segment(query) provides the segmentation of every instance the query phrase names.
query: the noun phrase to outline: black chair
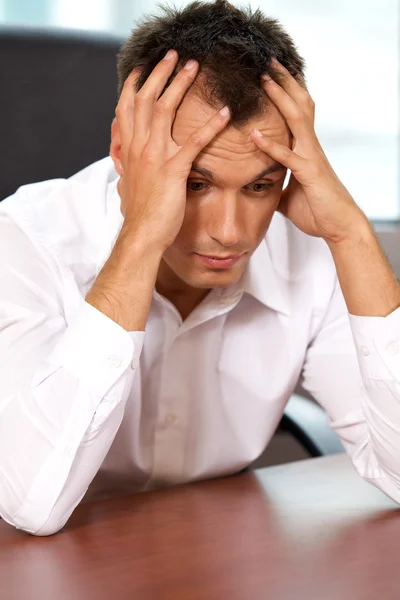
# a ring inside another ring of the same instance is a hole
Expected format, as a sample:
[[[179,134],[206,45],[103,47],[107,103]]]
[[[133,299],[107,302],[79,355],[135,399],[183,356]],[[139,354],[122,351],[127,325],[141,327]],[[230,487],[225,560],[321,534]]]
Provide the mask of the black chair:
[[[7,27],[0,29],[0,79],[2,86],[0,97],[0,112],[2,116],[1,153],[2,175],[0,182],[0,200],[13,193],[20,185],[53,178],[67,177],[109,153],[110,129],[117,97],[116,54],[123,40],[119,38],[78,32]],[[291,432],[312,457],[344,451],[339,439],[328,426],[325,412],[312,400],[295,395],[290,400],[278,429]]]
[[[2,124],[0,137],[2,174],[0,181],[0,200],[13,193],[20,185],[60,177],[67,177],[93,162],[107,155],[109,151],[111,123],[113,119],[117,96],[116,55],[122,39],[91,34],[65,31],[2,27],[0,31],[0,75],[1,79],[0,110]]]
[[[344,452],[344,448],[337,434],[328,426],[328,417],[325,411],[312,399],[293,393],[285,409],[285,410],[277,431],[290,432],[309,454],[312,457],[322,456]]]

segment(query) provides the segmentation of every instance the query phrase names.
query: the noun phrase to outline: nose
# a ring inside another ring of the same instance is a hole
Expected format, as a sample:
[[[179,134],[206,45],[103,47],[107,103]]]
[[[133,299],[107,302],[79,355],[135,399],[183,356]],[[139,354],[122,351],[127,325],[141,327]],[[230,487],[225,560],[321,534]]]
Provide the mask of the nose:
[[[208,226],[208,232],[211,238],[216,241],[221,245],[227,248],[234,246],[240,242],[242,235],[242,226],[237,197],[233,194],[224,194],[215,201],[210,211]]]

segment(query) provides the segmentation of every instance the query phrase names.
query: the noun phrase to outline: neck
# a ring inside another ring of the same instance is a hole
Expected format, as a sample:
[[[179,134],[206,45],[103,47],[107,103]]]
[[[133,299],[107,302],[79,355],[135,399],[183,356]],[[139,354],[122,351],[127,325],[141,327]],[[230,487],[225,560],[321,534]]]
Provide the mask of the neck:
[[[189,285],[179,278],[173,270],[168,265],[162,258],[160,265],[156,282],[156,291],[169,300],[176,308],[184,321],[189,315],[202,301],[209,293],[210,289],[195,288]]]

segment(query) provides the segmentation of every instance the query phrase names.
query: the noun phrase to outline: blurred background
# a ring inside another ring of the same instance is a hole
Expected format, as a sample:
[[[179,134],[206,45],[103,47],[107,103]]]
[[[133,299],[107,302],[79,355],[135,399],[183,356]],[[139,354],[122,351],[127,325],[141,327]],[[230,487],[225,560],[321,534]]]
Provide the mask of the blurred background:
[[[232,0],[233,4],[260,7],[265,14],[277,18],[293,38],[306,62],[308,87],[316,103],[316,130],[325,151],[339,176],[372,222],[383,247],[396,274],[400,279],[400,208],[399,185],[399,26],[400,0],[264,0],[244,2]],[[4,31],[21,26],[27,30],[65,30],[110,36],[114,39],[124,39],[144,15],[157,12],[159,3],[154,0],[0,0],[0,26]],[[284,431],[279,431],[255,466],[273,464],[304,458],[309,455],[293,436]],[[7,51],[3,50],[1,59],[7,68]],[[188,4],[187,0],[175,0],[174,5],[181,6]],[[9,79],[15,81],[20,75],[14,70]],[[30,82],[26,89],[28,94],[33,94]],[[10,153],[3,142],[3,153]],[[109,122],[104,136],[108,139]],[[28,118],[28,127],[32,126],[32,118]],[[9,165],[10,170],[15,162],[14,158]],[[12,124],[4,122],[5,126],[12,128]],[[70,66],[74,77],[75,67]],[[11,140],[16,138],[11,130]],[[24,111],[17,109],[19,116]]]
[[[259,7],[267,14],[279,19],[294,39],[307,64],[307,77],[309,88],[316,102],[317,132],[324,148],[339,175],[368,216],[376,221],[393,221],[399,218],[400,208],[398,177],[399,108],[399,0],[301,0],[250,0],[253,8]],[[0,0],[0,24],[33,27],[66,28],[102,32],[125,37],[144,14],[156,12],[158,1],[148,0]],[[175,0],[175,6],[187,5],[187,0]],[[233,1],[237,6],[248,3]]]

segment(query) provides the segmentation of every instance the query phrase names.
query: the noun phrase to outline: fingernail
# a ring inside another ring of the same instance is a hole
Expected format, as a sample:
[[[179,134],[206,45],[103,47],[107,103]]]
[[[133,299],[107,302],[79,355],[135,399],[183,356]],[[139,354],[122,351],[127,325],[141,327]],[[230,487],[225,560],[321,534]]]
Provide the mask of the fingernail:
[[[219,111],[221,115],[225,117],[230,115],[230,111],[228,106],[225,106]]]
[[[192,59],[185,64],[184,69],[189,70],[193,68],[196,64],[196,61]]]
[[[255,128],[254,127],[253,132],[257,137],[263,137],[262,133],[259,131],[260,130]]]
[[[164,58],[164,60],[170,60],[175,57],[176,53],[174,50],[169,50],[166,54]]]
[[[267,74],[263,74],[262,79],[267,82],[273,81],[272,80],[272,78]]]

